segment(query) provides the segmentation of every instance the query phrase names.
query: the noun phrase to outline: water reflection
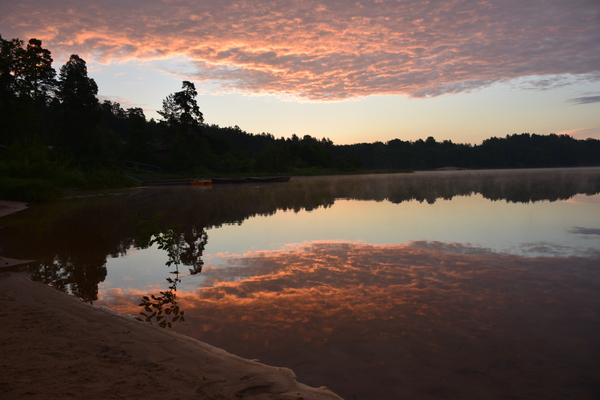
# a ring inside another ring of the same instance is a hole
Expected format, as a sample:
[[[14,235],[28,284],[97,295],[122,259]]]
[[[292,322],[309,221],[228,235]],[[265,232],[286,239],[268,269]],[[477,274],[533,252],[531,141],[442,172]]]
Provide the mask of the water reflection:
[[[586,196],[600,192],[600,168],[590,169],[506,171],[464,171],[399,175],[297,178],[284,185],[226,186],[199,191],[188,188],[148,188],[36,206],[1,219],[0,240],[3,256],[37,260],[23,268],[33,277],[124,313],[138,315],[141,296],[177,289],[177,305],[185,310],[186,322],[174,328],[245,357],[292,368],[306,384],[328,386],[346,398],[552,398],[556,397],[591,398],[599,390],[593,375],[599,370],[600,350],[595,336],[600,327],[598,232],[597,196]],[[167,256],[135,239],[141,233],[132,216],[150,220],[155,213],[164,213],[164,224],[175,227],[182,265],[186,265],[191,273],[175,274],[176,283],[165,281]],[[215,263],[206,234],[223,251],[235,252],[236,242],[263,235],[280,235],[287,247],[274,251],[259,246],[244,256],[228,256]],[[315,228],[309,234],[327,231],[334,221],[340,229],[321,242],[310,236],[297,240],[286,240],[299,229],[300,219],[288,217],[296,215]],[[497,230],[523,247],[523,254],[496,249]],[[486,246],[464,244],[472,237],[485,238]],[[357,236],[350,240],[339,234],[351,228]],[[371,231],[388,235],[375,243]],[[261,220],[254,231],[245,229]],[[371,205],[384,211],[378,216]],[[327,217],[338,212],[336,222]]]
[[[579,227],[574,227],[573,229],[569,231],[570,233],[582,235],[593,235],[600,236],[600,229],[589,228]]]
[[[394,398],[506,398],[518,394],[524,398],[554,398],[556,393],[582,398],[593,398],[600,361],[597,333],[600,328],[600,250],[577,257],[526,257],[496,253],[488,249],[453,243],[420,241],[401,245],[373,245],[356,243],[320,242],[299,245],[287,250],[263,252],[229,260],[229,266],[219,269],[207,267],[203,272],[206,281],[203,287],[180,294],[180,301],[186,309],[187,324],[177,326],[177,330],[245,357],[258,358],[263,362],[291,367],[308,385],[322,382],[345,398],[371,399]],[[104,301],[124,314],[131,312],[126,303],[137,296],[136,292],[110,291]]]
[[[37,260],[24,268],[32,277],[73,293],[88,301],[96,300],[98,283],[106,280],[106,258],[121,257],[133,251],[144,249],[134,239],[139,233],[131,217],[136,214],[145,219],[150,219],[156,213],[164,214],[166,223],[180,226],[183,239],[187,246],[181,257],[188,266],[202,265],[201,254],[204,246],[202,237],[208,229],[230,224],[240,224],[251,217],[272,215],[279,210],[296,212],[330,207],[339,199],[387,201],[396,204],[409,201],[435,203],[437,199],[447,199],[479,193],[485,198],[523,203],[550,200],[568,199],[579,193],[592,194],[600,192],[600,168],[519,170],[507,171],[463,171],[386,175],[298,178],[285,185],[252,185],[223,187],[197,191],[186,188],[151,188],[69,200],[45,205],[37,205],[26,211],[2,218],[4,229],[0,230],[3,255],[12,258]],[[580,229],[597,229],[585,226]]]
[[[167,253],[168,260],[165,264],[169,269],[174,268],[166,279],[168,286],[167,290],[160,291],[159,295],[151,294],[143,296],[139,305],[144,310],[139,313],[144,318],[137,318],[141,321],[150,322],[156,321],[161,328],[172,327],[172,323],[185,321],[184,311],[180,309],[177,298],[177,285],[181,282],[179,269],[181,265],[188,265],[190,274],[195,275],[202,271],[203,263],[201,256],[208,238],[207,234],[203,231],[192,230],[190,235],[180,234],[177,228],[160,228],[159,225],[162,215],[156,215],[153,221],[139,220],[138,224],[144,235],[137,239],[142,247],[156,246]]]
[[[42,260],[32,266],[26,267],[31,279],[37,281],[41,281],[50,284],[60,290],[71,293],[78,297],[82,300],[88,302],[94,302],[98,297],[98,284],[104,280],[107,274],[105,254],[81,253],[70,254],[56,254],[53,259]]]

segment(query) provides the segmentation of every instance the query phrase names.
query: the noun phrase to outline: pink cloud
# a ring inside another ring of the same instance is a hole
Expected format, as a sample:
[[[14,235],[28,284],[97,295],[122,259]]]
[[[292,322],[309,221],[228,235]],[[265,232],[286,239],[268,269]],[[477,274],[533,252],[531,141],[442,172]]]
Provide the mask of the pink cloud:
[[[71,0],[60,0],[50,3],[37,0],[25,0],[1,6],[0,33],[21,38],[37,37],[56,54],[78,53],[85,57],[104,62],[134,58],[151,59],[185,56],[192,60],[198,70],[188,78],[221,82],[223,90],[284,94],[315,100],[332,100],[377,94],[402,94],[421,97],[475,90],[493,83],[523,77],[559,76],[567,73],[591,80],[600,80],[600,33],[597,23],[600,12],[600,5],[592,1],[547,0],[514,2],[461,0],[439,1],[356,1],[333,0],[294,2],[280,0],[212,1],[186,1],[148,0],[138,7],[129,2],[105,1],[92,5]],[[543,79],[534,78],[539,85],[544,86]]]

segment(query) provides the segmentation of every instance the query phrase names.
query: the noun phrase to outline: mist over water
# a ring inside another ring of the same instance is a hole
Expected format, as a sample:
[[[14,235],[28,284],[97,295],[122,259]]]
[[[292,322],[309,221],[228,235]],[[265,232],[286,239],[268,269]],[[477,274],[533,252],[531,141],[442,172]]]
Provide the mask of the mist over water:
[[[23,269],[32,276],[85,299],[127,314],[138,315],[141,296],[167,289],[166,255],[157,249],[141,247],[134,218],[150,220],[156,212],[164,214],[162,225],[177,226],[182,253],[181,282],[176,289],[180,307],[186,312],[186,322],[173,325],[176,330],[247,358],[294,369],[300,382],[315,386],[325,385],[347,399],[438,398],[475,399],[597,398],[600,394],[600,348],[597,338],[600,322],[600,168],[541,170],[424,172],[412,174],[294,178],[287,184],[261,185],[235,185],[201,189],[187,187],[149,188],[67,200],[59,203],[41,205],[3,219],[0,234],[2,256],[37,260]]]

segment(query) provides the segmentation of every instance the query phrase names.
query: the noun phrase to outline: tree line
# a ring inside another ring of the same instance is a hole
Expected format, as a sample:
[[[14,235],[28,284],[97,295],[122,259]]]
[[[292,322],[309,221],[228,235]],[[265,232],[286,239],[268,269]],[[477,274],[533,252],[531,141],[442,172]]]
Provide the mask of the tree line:
[[[449,166],[468,168],[562,167],[600,165],[600,140],[580,140],[564,135],[513,134],[502,138],[491,137],[479,145],[457,144],[447,140],[439,143],[432,136],[425,140],[407,141],[396,139],[387,142],[363,143],[351,145],[336,145],[328,138],[318,139],[309,135],[276,138],[270,133],[253,134],[244,131],[237,126],[227,127],[206,124],[196,98],[198,94],[193,82],[183,81],[181,90],[166,96],[159,112],[161,120],[147,119],[141,108],[122,108],[118,102],[98,101],[98,85],[88,74],[86,61],[74,53],[56,73],[50,50],[43,48],[41,40],[31,39],[26,43],[18,39],[5,40],[0,36],[0,148],[6,154],[18,154],[19,162],[30,163],[44,159],[84,170],[119,167],[125,159],[160,166],[166,171],[192,173],[244,173],[259,172],[282,173],[312,169],[346,171],[365,170],[431,169]],[[11,152],[6,149],[21,149]]]
[[[355,155],[359,157],[362,167],[366,169],[401,169],[422,170],[442,168],[451,166],[462,168],[533,168],[595,166],[600,165],[600,140],[592,139],[578,140],[568,135],[558,135],[554,134],[544,135],[523,133],[508,135],[504,138],[494,137],[484,140],[480,145],[458,144],[449,140],[437,141],[431,136],[425,140],[407,141],[395,139],[385,143],[380,142],[335,146],[334,156]]]

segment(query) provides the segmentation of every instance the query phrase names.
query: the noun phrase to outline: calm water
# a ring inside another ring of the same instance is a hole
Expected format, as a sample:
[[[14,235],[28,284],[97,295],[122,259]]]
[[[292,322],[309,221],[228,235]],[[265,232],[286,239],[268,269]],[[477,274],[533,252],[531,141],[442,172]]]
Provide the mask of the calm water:
[[[24,268],[32,277],[124,314],[139,315],[141,297],[170,290],[167,252],[140,244],[138,220],[152,221],[161,212],[161,226],[174,228],[182,263],[175,293],[178,307],[185,312],[186,322],[173,322],[173,329],[247,358],[293,369],[301,382],[314,386],[327,386],[346,399],[598,399],[600,395],[600,169],[429,172],[406,175],[294,178],[287,184],[237,185],[198,189],[189,187],[151,188],[75,198],[52,204],[40,205],[0,220],[0,255],[37,260]]]

